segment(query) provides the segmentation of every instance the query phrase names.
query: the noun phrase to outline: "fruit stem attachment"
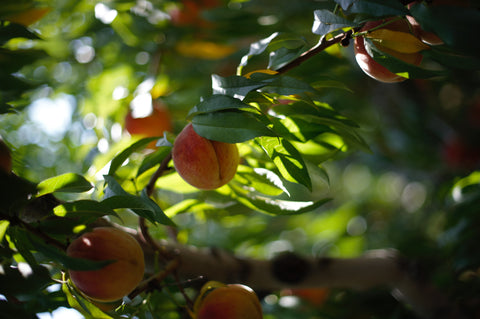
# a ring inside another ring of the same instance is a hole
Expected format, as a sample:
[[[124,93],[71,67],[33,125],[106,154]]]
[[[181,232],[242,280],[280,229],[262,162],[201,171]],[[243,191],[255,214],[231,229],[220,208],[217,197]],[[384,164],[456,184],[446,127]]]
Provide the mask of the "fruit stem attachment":
[[[302,54],[297,58],[276,70],[279,74],[284,73],[298,66],[307,60],[331,46],[338,43],[346,43],[351,37],[355,29],[348,30],[349,31],[339,34],[332,38],[327,40],[323,35],[318,44]]]

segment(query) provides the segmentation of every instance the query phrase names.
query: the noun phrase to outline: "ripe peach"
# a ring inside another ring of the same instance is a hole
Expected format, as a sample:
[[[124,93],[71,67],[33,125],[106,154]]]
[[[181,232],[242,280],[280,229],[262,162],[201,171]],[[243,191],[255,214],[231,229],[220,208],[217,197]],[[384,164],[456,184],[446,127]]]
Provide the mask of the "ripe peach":
[[[145,137],[149,137],[162,136],[165,131],[172,132],[172,126],[171,117],[168,109],[164,105],[155,100],[151,114],[145,117],[139,117],[137,118],[133,117],[132,113],[133,112],[129,111],[125,118],[125,129],[132,135],[140,135]]]
[[[365,47],[365,41],[363,36],[357,36],[354,41],[354,51],[356,60],[362,70],[371,77],[379,81],[389,83],[405,81],[407,79],[388,70],[388,69],[377,62],[369,55]],[[410,64],[419,65],[422,60],[422,56],[419,52],[405,53],[377,43],[373,44],[382,51],[399,59]],[[403,36],[407,37],[412,35],[409,24],[406,20],[395,20],[379,30],[384,29],[403,33],[397,33],[396,36]],[[360,31],[367,31],[391,20],[392,18],[375,21],[370,21],[365,24]],[[393,44],[397,39],[390,39],[382,39],[386,42],[389,41]]]
[[[203,27],[207,27],[211,24],[203,18],[201,14],[203,9],[208,9],[216,7],[222,3],[218,0],[182,0],[182,8],[176,8],[172,9],[169,13],[171,18],[172,23],[177,26]]]
[[[195,132],[192,124],[190,123],[178,135],[174,143],[172,154],[175,168],[182,178],[188,183],[195,187],[206,190],[215,189],[228,183],[235,176],[239,160],[239,155],[237,147],[235,144],[220,142],[207,139],[199,135]]]
[[[47,7],[42,7],[38,8],[32,8],[28,9],[25,11],[19,12],[6,17],[8,21],[26,26],[33,24],[45,16],[51,9]]]
[[[8,174],[11,172],[12,168],[12,159],[11,155],[10,150],[3,140],[0,137],[0,170],[1,170]]]
[[[211,289],[206,289],[197,299],[195,303],[194,310],[197,319],[259,319],[263,318],[262,309],[258,298],[253,290],[246,286],[238,284],[220,285],[216,282]],[[206,286],[210,284],[211,283],[207,283]]]
[[[107,227],[99,227],[82,235],[73,241],[67,249],[67,255],[72,257],[98,261],[104,261],[109,260],[114,261],[101,269],[84,271],[69,270],[70,277],[75,286],[89,298],[95,301],[110,302],[118,300],[133,291],[142,279],[144,274],[144,257],[142,248],[136,240],[129,234],[115,228]]]

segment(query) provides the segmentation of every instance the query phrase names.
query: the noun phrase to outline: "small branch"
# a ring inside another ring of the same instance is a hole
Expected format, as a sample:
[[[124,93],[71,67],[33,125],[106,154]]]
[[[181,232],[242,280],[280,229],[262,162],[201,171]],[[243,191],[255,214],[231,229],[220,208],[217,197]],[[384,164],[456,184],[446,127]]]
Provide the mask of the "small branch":
[[[329,47],[335,44],[343,42],[347,42],[351,37],[354,31],[353,29],[343,33],[339,34],[332,38],[327,40],[324,36],[317,45],[304,53],[294,60],[285,65],[277,70],[276,71],[281,74],[286,72],[298,66],[307,60],[323,51]]]
[[[146,187],[147,195],[150,196],[152,195],[155,188],[155,184],[158,179],[162,176],[164,172],[168,170],[168,164],[172,158],[172,153],[170,152],[164,159],[157,170],[152,176],[147,186]]]

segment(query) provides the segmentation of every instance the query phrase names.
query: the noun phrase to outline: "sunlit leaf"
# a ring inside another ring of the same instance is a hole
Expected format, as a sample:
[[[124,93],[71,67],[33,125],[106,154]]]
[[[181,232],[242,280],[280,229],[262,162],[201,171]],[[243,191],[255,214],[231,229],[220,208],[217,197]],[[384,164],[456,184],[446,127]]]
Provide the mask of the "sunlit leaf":
[[[48,193],[61,192],[68,192],[79,193],[88,191],[94,186],[82,176],[78,174],[72,173],[66,173],[43,181],[38,184],[38,192],[37,196],[44,195]]]
[[[144,157],[144,158],[137,172],[137,177],[139,176],[148,170],[158,165],[169,155],[171,151],[171,147],[169,146],[164,146],[160,147],[154,152]]]
[[[333,31],[343,28],[352,27],[356,26],[355,24],[348,20],[344,18],[339,16],[328,10],[314,10],[314,23],[312,29],[313,34],[325,35]]]
[[[258,116],[250,112],[229,111],[217,112],[197,115],[191,119],[195,130],[198,134],[208,139],[231,143],[238,143],[253,139],[254,138],[260,136],[273,136],[276,134],[271,130],[262,122]]]
[[[204,100],[192,108],[186,118],[191,118],[197,115],[202,114],[219,111],[230,110],[253,109],[253,107],[247,104],[236,98],[231,97],[227,95],[220,95],[216,94]]]
[[[121,152],[112,160],[108,174],[113,176],[116,172],[123,164],[128,158],[131,155],[135,152],[140,150],[144,148],[152,142],[159,139],[159,137],[147,137],[149,138],[144,138],[137,141]]]
[[[305,164],[300,153],[292,144],[285,139],[280,137],[261,137],[257,139],[258,142],[275,164],[282,176],[289,181],[299,183],[305,186],[310,190],[312,189],[311,181],[306,164]]]
[[[175,225],[165,214],[155,201],[149,198],[144,189],[141,193],[139,197],[128,193],[121,186],[112,176],[105,175],[104,178],[108,185],[105,191],[106,197],[101,203],[110,209],[115,209],[124,208],[131,209],[136,214],[147,219],[148,220],[153,223],[158,223],[173,226]]]
[[[296,215],[311,212],[330,201],[332,199],[327,198],[316,201],[289,201],[263,196],[256,195],[236,185],[231,185],[234,198],[244,205],[256,211],[257,211],[273,215]]]
[[[212,84],[213,94],[220,94],[232,96],[240,98],[244,97],[253,90],[263,87],[266,84],[259,82],[255,81],[243,76],[235,76],[223,77],[214,74],[212,77]]]

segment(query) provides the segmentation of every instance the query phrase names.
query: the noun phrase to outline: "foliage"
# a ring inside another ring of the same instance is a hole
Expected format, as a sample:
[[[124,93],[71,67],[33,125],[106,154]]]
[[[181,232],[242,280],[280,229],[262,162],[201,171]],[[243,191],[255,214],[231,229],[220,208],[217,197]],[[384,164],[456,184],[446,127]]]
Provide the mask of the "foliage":
[[[99,2],[66,0],[3,0],[0,12],[0,133],[12,150],[14,174],[0,176],[0,275],[1,313],[30,317],[62,307],[74,307],[86,317],[107,318],[124,315],[142,318],[184,318],[186,300],[172,278],[167,278],[162,289],[150,291],[127,301],[113,314],[105,314],[79,294],[64,275],[67,268],[97,268],[99,263],[82,263],[64,255],[67,244],[100,217],[136,229],[139,218],[146,219],[154,239],[167,238],[175,227],[179,243],[220,247],[241,255],[268,259],[280,251],[290,250],[310,255],[357,256],[369,249],[391,247],[427,266],[431,278],[458,302],[467,302],[473,310],[480,301],[467,299],[479,292],[478,209],[480,201],[478,136],[480,132],[479,47],[472,35],[479,27],[479,8],[429,6],[419,2],[410,8],[396,0],[289,1],[285,0],[218,1],[218,5],[201,9],[188,25],[172,19],[183,7],[182,2],[170,0],[116,0]],[[393,16],[402,18],[411,14],[426,31],[435,31],[446,43],[423,50],[423,65],[412,66],[376,48],[372,41],[366,41],[370,55],[390,70],[410,79],[404,83],[385,85],[367,77],[358,68],[349,45],[365,22]],[[242,162],[233,181],[215,191],[200,191],[185,183],[173,169],[164,169],[175,137],[189,121],[204,138],[238,144]],[[267,292],[263,302],[265,318],[347,318],[353,315],[390,318],[411,318],[412,313],[381,289],[368,292],[332,291],[324,305],[314,307],[301,301],[292,307],[278,291]],[[132,137],[122,129],[128,110],[148,110],[154,100],[161,100],[172,114],[174,130],[158,137]],[[450,147],[453,139],[475,148],[466,153]],[[154,150],[148,148],[152,141],[158,141]],[[13,18],[29,16],[30,22]],[[188,295],[196,292],[186,284]],[[163,175],[155,175],[161,166]]]

